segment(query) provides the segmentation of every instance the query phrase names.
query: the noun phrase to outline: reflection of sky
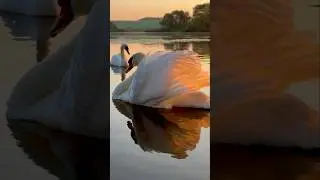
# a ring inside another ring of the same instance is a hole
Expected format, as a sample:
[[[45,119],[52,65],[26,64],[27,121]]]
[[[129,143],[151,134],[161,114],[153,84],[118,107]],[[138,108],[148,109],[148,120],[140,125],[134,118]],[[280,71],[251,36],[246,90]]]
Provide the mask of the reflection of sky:
[[[156,1],[134,0],[136,1],[128,0],[120,0],[122,1],[114,0],[110,0],[110,12],[111,20],[136,20],[145,17],[161,17],[166,13],[170,12],[177,9],[182,10],[188,11],[192,14],[192,9],[195,5],[207,2],[209,2],[209,0],[166,0]]]

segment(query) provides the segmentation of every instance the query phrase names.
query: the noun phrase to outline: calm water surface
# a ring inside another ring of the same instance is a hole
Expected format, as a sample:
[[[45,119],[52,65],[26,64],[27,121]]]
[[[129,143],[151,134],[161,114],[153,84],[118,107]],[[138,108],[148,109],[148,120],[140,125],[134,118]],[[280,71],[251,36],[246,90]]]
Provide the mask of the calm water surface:
[[[184,180],[202,180],[209,179],[210,171],[210,145],[209,114],[206,112],[194,112],[190,110],[186,110],[182,112],[159,112],[153,109],[137,108],[133,109],[123,104],[110,104],[111,119],[110,136],[111,179],[150,179],[161,180],[165,179]],[[142,52],[146,53],[165,50],[191,50],[197,52],[201,57],[205,69],[209,70],[210,63],[209,50],[209,40],[208,35],[166,34],[162,34],[154,33],[150,34],[140,33],[116,33],[111,35],[110,46],[110,56],[120,53],[120,45],[125,42],[129,45],[130,53]],[[114,68],[110,68],[110,94],[122,78],[122,69]],[[132,117],[131,112],[135,112],[134,119]]]

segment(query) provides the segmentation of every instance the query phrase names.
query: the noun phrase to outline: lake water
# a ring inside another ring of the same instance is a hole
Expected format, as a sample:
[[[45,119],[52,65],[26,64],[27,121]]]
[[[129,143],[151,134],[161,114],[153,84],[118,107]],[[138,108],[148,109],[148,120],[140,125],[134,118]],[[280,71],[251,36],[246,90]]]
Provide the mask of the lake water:
[[[0,38],[2,47],[0,51],[0,81],[1,85],[0,98],[0,169],[1,179],[68,179],[107,179],[109,164],[108,158],[109,144],[102,140],[63,133],[38,124],[24,122],[20,123],[9,121],[5,118],[6,102],[13,87],[23,74],[52,52],[56,51],[60,46],[68,42],[80,29],[85,21],[85,17],[80,17],[58,37],[49,41],[48,34],[55,19],[41,18],[35,18],[12,14],[0,13]],[[111,143],[110,166],[112,179],[190,179],[209,179],[209,118],[208,113],[191,112],[160,112],[149,109],[143,109],[118,103],[116,108],[111,100],[110,119],[111,130],[110,139]],[[208,36],[204,35],[163,35],[127,34],[124,39],[129,45],[131,52],[171,49],[189,49],[198,52],[203,60],[205,68],[209,69]],[[156,117],[146,121],[130,120],[125,112],[128,108],[141,115],[148,113]],[[110,92],[121,81],[121,76],[110,69]],[[132,130],[128,128],[127,121],[131,121],[134,128],[139,129],[141,125],[146,127],[147,135],[140,131],[134,135]],[[110,47],[111,54],[117,53],[119,48],[119,40],[112,39]],[[154,124],[158,118],[162,125]],[[174,121],[180,119],[179,123]]]
[[[132,109],[123,104],[110,104],[110,156],[111,162],[110,166],[111,180],[124,179],[150,179],[161,180],[165,179],[184,180],[205,180],[209,179],[210,173],[210,140],[209,117],[208,113],[187,111],[179,112],[154,112],[147,109]],[[165,50],[191,50],[197,52],[201,57],[205,70],[210,70],[209,43],[209,39],[208,35],[202,34],[173,34],[169,33],[165,34],[153,33],[112,33],[110,41],[110,56],[120,53],[120,47],[121,43],[127,43],[131,54],[138,52],[146,53]],[[121,82],[122,76],[121,69],[110,68],[110,93],[112,93],[117,84]],[[131,111],[136,112],[133,120]],[[130,72],[127,76],[131,75]]]

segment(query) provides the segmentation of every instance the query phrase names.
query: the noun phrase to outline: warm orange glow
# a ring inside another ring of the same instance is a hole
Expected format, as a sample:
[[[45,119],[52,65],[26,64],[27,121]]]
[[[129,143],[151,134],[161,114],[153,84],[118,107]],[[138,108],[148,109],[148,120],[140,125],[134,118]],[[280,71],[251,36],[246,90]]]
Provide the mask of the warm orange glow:
[[[195,5],[205,3],[210,1],[208,0],[166,0],[156,1],[134,0],[136,1],[129,0],[125,0],[119,1],[115,0],[111,0],[110,3],[110,13],[111,20],[136,20],[145,17],[161,17],[166,13],[170,12],[174,10],[184,10],[190,12],[190,14],[192,13],[192,9]]]

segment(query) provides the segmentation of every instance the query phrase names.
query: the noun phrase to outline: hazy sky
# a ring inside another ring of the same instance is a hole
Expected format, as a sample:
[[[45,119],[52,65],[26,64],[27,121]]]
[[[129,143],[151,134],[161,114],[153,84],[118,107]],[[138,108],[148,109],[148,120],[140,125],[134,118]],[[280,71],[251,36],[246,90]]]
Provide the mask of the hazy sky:
[[[211,0],[110,0],[110,13],[111,20],[136,20],[145,17],[162,17],[166,13],[176,9],[181,10],[189,11],[191,16],[193,6],[194,7],[197,4],[205,3]]]

